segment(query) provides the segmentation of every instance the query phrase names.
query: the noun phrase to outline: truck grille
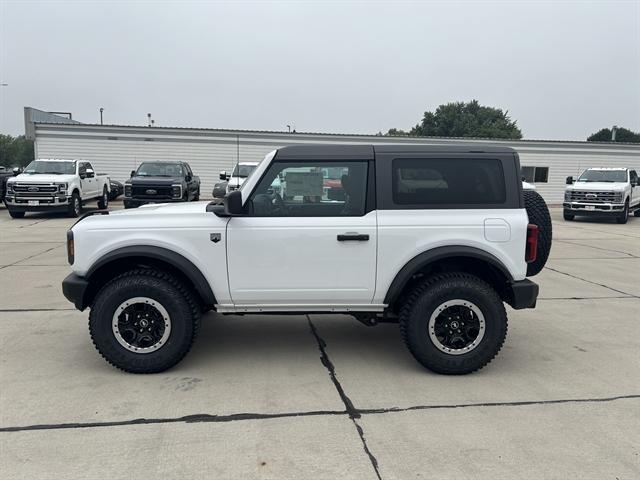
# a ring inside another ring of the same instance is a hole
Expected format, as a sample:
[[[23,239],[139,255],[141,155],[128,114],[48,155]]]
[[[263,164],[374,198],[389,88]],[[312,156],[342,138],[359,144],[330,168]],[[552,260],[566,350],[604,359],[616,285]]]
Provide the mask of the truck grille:
[[[132,196],[139,198],[172,198],[172,186],[153,187],[155,186],[132,186]]]
[[[599,191],[577,191],[575,190],[571,192],[571,201],[575,201],[591,203],[621,203],[621,193],[617,192]]]
[[[14,192],[19,193],[23,193],[31,195],[38,194],[45,194],[50,195],[58,191],[58,185],[50,185],[28,184],[17,183],[13,184],[13,188]]]

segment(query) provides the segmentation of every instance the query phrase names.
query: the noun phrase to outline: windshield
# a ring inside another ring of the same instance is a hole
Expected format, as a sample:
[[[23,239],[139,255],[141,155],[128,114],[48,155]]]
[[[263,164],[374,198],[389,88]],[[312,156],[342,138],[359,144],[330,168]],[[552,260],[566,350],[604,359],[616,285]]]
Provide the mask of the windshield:
[[[620,182],[624,183],[627,179],[627,172],[623,170],[587,170],[579,177],[578,182]]]
[[[257,165],[236,165],[233,171],[232,176],[233,177],[237,177],[246,178],[255,170],[256,166]]]
[[[34,160],[25,168],[24,173],[29,174],[75,174],[75,162],[71,161],[56,161]]]
[[[136,172],[136,176],[144,176],[167,177],[181,177],[184,175],[182,166],[176,163],[156,162],[145,162],[139,166]]]

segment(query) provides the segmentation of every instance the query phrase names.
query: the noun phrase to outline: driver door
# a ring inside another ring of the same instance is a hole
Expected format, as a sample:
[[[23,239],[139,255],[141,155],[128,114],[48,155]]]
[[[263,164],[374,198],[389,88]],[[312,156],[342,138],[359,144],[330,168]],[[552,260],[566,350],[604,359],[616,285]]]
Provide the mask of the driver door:
[[[375,288],[377,229],[376,213],[373,209],[373,180],[373,165],[366,161],[337,161],[276,161],[271,165],[250,196],[245,206],[248,215],[231,218],[227,226],[228,275],[232,301],[237,305],[295,306],[300,305],[362,305],[371,303]]]

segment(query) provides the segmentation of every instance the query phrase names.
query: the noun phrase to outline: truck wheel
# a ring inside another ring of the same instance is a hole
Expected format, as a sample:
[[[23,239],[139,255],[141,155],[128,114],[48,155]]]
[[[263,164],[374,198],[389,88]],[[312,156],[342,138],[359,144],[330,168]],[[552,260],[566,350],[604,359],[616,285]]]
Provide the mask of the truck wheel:
[[[73,192],[68,208],[68,217],[77,217],[81,214],[82,210],[82,205],[80,197],[77,191]]]
[[[573,221],[575,217],[576,216],[568,212],[570,211],[564,210],[563,212],[563,216],[564,220],[569,221]]]
[[[507,315],[500,297],[486,282],[474,276],[464,273],[443,273],[429,278],[412,290],[400,311],[399,319],[402,337],[410,352],[419,363],[433,372],[454,375],[471,373],[485,366],[498,354],[505,340],[507,331]]]
[[[10,214],[11,218],[18,219],[22,218],[25,216],[25,212],[21,211],[9,210],[9,216]]]
[[[103,189],[103,193],[99,200],[98,199],[97,205],[98,209],[107,209],[108,207],[109,199],[109,195],[107,191],[106,187]]]
[[[552,223],[548,208],[544,200],[536,191],[530,190],[523,191],[525,207],[528,215],[529,222],[538,226],[538,241],[536,261],[527,264],[527,276],[535,276],[542,270],[546,263],[552,246]]]
[[[99,353],[113,366],[131,373],[154,373],[166,370],[178,363],[188,353],[199,330],[200,314],[195,298],[187,287],[170,274],[152,269],[136,269],[118,276],[101,289],[92,304],[89,319],[89,328],[92,340]]]
[[[628,198],[625,202],[625,204],[623,212],[620,216],[616,218],[617,223],[620,224],[626,224],[628,220],[629,214],[629,202]]]
[[[640,217],[640,205],[634,212],[634,216],[636,217]]]

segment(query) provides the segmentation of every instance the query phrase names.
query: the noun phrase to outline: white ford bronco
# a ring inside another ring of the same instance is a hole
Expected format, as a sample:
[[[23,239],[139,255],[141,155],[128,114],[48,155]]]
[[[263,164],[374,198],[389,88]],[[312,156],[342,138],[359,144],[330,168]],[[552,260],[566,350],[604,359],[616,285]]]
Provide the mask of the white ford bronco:
[[[399,323],[404,341],[417,361],[434,372],[461,375],[482,368],[499,352],[507,334],[506,303],[517,309],[535,307],[539,287],[527,278],[542,270],[551,246],[551,224],[546,204],[535,191],[523,191],[518,154],[510,148],[497,147],[308,145],[279,148],[266,156],[240,189],[227,194],[222,205],[199,203],[155,205],[82,217],[68,232],[68,256],[73,272],[63,282],[63,293],[80,310],[90,307],[89,330],[96,348],[109,363],[128,372],[146,373],[164,371],[179,362],[188,352],[198,331],[201,313],[212,309],[221,314],[348,314],[370,326],[382,321]]]
[[[635,170],[620,168],[603,167],[586,169],[575,182],[573,177],[567,177],[563,209],[564,219],[569,221],[574,220],[575,216],[607,216],[616,218],[617,222],[622,224],[627,223],[629,215],[632,211],[635,216],[640,216],[640,181]]]
[[[22,173],[7,180],[6,191],[4,202],[12,218],[23,218],[26,212],[35,211],[66,211],[70,217],[77,217],[81,214],[83,205],[91,200],[96,200],[99,209],[106,209],[108,205],[110,189],[110,180],[108,176],[96,174],[91,163],[80,160],[52,159],[36,159],[27,166]]]

